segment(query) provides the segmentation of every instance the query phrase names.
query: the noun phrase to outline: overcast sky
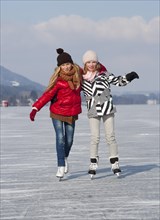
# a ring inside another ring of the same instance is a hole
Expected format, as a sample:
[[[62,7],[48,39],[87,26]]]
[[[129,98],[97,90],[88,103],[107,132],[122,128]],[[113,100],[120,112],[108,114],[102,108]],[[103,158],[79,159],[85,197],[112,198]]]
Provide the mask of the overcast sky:
[[[72,55],[73,60],[77,63],[82,66],[82,56],[86,50],[91,49],[96,51],[100,61],[106,66],[108,70],[116,75],[123,75],[133,70],[139,74],[140,79],[135,81],[124,88],[118,88],[112,87],[112,90],[121,92],[130,91],[152,91],[159,90],[159,39],[160,35],[159,24],[159,0],[119,1],[63,1],[49,1],[45,0],[41,1],[27,1],[1,0],[1,65],[32,80],[42,84],[46,86],[53,71],[57,63],[56,61],[57,57],[56,49],[60,47]]]

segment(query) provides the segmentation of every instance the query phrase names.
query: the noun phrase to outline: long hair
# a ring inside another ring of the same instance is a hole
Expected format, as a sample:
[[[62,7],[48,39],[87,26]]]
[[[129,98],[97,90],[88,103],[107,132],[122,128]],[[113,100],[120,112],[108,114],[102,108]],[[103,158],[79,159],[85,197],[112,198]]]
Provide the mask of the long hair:
[[[60,67],[56,67],[53,74],[52,75],[49,81],[49,83],[46,89],[46,91],[48,91],[53,88],[56,82],[58,77],[59,77],[59,72],[60,74],[61,69]],[[78,87],[79,87],[82,81],[82,77],[80,72],[80,68],[77,64],[73,64],[72,66],[75,70],[75,76],[77,80],[79,83],[78,82]]]

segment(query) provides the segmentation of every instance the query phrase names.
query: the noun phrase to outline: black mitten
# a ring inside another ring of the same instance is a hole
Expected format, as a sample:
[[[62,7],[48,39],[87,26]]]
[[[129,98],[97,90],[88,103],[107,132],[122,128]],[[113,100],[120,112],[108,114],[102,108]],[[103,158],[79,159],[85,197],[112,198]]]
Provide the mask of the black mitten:
[[[138,80],[139,77],[137,73],[136,72],[132,72],[127,74],[126,73],[126,77],[127,81],[131,82],[133,79],[137,78]]]

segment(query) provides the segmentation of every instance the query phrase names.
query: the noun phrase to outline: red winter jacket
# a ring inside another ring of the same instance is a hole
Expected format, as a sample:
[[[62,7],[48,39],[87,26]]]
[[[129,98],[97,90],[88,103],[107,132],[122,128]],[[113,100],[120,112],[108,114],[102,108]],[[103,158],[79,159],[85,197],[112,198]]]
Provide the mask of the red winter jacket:
[[[50,107],[50,111],[55,114],[58,114],[64,116],[74,116],[79,114],[82,112],[81,107],[81,98],[80,94],[81,88],[80,88],[73,90],[70,87],[67,81],[61,80],[63,79],[58,78],[56,83],[52,89],[44,93],[43,94],[33,105],[34,108],[35,106],[38,110],[38,111],[46,104],[50,101],[51,101]],[[51,99],[52,101],[54,97],[54,101],[52,103]]]

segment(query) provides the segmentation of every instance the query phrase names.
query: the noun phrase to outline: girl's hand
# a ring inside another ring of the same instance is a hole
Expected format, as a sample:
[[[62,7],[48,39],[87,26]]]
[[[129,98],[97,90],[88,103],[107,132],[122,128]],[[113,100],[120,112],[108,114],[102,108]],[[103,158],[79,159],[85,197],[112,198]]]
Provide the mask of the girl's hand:
[[[138,80],[139,77],[137,73],[136,72],[132,72],[127,74],[126,73],[126,77],[127,81],[131,82],[133,79],[137,78]]]
[[[35,109],[33,109],[30,114],[30,120],[33,121],[34,121],[36,113],[37,113],[37,110]]]

